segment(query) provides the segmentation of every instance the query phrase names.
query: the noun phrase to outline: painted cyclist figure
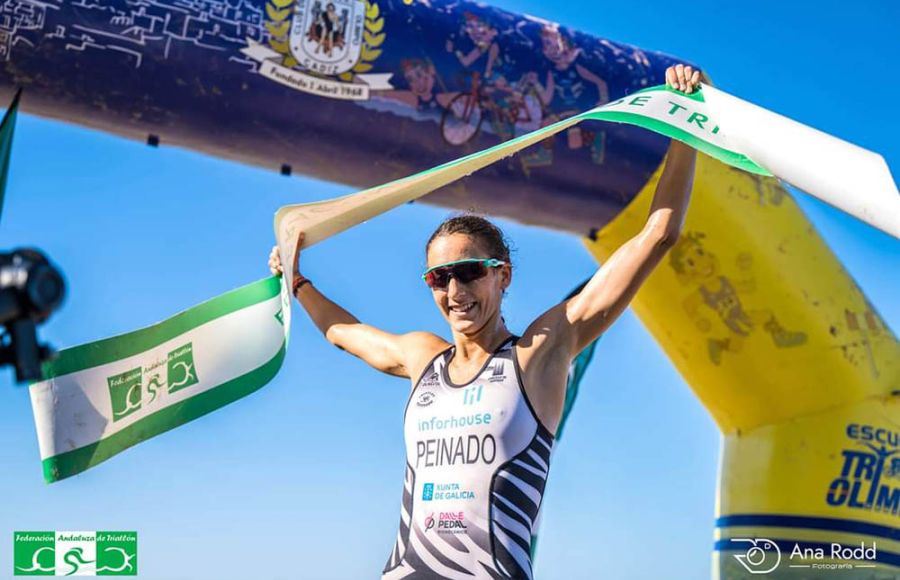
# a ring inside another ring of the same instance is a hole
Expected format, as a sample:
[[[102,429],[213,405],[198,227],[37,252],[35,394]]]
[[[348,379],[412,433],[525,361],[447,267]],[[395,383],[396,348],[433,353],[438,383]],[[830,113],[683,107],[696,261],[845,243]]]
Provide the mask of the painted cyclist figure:
[[[563,410],[569,365],[576,356],[614,322],[680,234],[693,183],[696,154],[692,148],[672,140],[646,223],[640,233],[625,243],[603,264],[579,293],[544,312],[518,337],[507,328],[500,311],[505,290],[511,285],[513,269],[503,234],[489,220],[469,215],[450,218],[440,225],[425,245],[427,266],[423,277],[453,337],[450,342],[428,331],[394,335],[363,323],[323,295],[294,265],[294,295],[329,342],[360,358],[379,371],[410,379],[412,388],[404,417],[407,463],[402,498],[400,529],[382,578],[532,578],[532,545],[556,432]],[[691,94],[700,82],[700,71],[680,64],[666,70],[667,85]],[[283,269],[276,246],[269,257],[270,270],[277,276]],[[298,254],[304,236],[298,235]]]

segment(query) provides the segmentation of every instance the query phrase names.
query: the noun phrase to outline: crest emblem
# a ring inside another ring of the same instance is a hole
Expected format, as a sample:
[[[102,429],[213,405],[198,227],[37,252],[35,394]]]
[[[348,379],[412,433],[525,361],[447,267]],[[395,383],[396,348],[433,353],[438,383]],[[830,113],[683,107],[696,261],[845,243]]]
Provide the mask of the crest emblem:
[[[248,46],[241,52],[260,63],[258,73],[274,81],[298,90],[330,98],[357,100],[369,99],[370,90],[388,90],[393,88],[389,81],[393,73],[372,73],[374,62],[383,52],[382,45],[385,41],[384,20],[377,2],[366,0],[267,0],[265,26],[268,36],[265,45],[248,39]]]
[[[361,0],[297,0],[289,40],[290,52],[299,65],[309,70],[329,75],[335,75],[351,71],[360,59],[366,11],[365,2]]]

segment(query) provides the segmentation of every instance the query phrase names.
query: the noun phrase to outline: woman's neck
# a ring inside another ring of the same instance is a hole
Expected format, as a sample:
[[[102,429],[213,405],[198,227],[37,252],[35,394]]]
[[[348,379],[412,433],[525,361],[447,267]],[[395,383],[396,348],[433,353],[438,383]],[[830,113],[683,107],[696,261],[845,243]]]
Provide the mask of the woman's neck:
[[[454,332],[454,339],[455,351],[453,357],[456,362],[464,365],[469,361],[482,361],[496,350],[512,334],[506,327],[504,321],[500,319],[487,324],[475,334],[469,335]]]

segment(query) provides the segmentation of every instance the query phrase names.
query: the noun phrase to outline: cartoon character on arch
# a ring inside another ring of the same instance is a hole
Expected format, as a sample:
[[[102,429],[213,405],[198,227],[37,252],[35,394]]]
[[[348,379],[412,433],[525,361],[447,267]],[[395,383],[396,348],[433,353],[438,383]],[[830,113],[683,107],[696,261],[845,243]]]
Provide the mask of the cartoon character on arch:
[[[543,121],[544,126],[572,116],[591,106],[598,106],[609,102],[609,89],[605,81],[577,61],[583,52],[582,48],[576,47],[573,40],[562,32],[558,24],[545,22],[541,30],[542,53],[552,66],[546,77],[546,82],[539,93],[543,104],[551,112]],[[574,150],[589,148],[593,162],[599,164],[604,163],[606,134],[601,131],[596,133],[587,131],[577,126],[567,130],[566,135],[568,148]],[[545,141],[543,165],[552,163],[552,148],[553,142],[552,138]],[[588,102],[584,95],[590,95],[589,91],[595,91],[595,96]]]

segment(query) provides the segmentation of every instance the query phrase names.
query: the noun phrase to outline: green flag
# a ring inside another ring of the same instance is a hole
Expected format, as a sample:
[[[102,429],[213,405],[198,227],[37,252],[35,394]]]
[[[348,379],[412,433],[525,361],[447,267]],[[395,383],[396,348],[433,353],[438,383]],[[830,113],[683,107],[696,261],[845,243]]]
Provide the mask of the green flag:
[[[2,210],[5,193],[10,158],[17,111],[21,93],[21,88],[16,94],[10,106],[7,110],[0,125],[0,217],[2,217]]]
[[[573,407],[576,399],[580,383],[593,356],[599,338],[593,341],[575,357],[570,364],[567,383],[564,407],[556,435],[557,441],[561,438],[563,430]],[[567,300],[580,292],[588,282],[587,279],[567,296]]]

